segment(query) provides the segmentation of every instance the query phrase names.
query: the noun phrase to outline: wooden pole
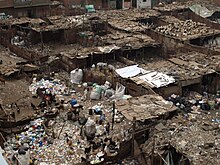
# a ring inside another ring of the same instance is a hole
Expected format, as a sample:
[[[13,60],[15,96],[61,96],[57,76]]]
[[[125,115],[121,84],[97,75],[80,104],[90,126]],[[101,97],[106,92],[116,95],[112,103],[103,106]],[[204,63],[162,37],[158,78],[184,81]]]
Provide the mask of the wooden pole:
[[[10,128],[10,129],[12,135],[12,129],[11,116],[10,117],[11,112],[8,116]]]
[[[137,118],[133,117],[133,121],[132,134],[132,156],[134,156],[134,152],[135,148],[134,150],[135,146],[135,127],[136,119]]]
[[[113,106],[112,119],[112,129],[113,131],[114,124],[115,112],[115,101],[113,101]]]
[[[59,133],[57,138],[59,139],[60,136],[63,129],[65,125],[65,123],[64,123]]]
[[[161,157],[160,161],[160,163],[162,159],[163,161],[166,165],[168,165],[168,164],[165,159],[164,159],[160,153],[156,153]]]
[[[153,147],[151,157],[151,164],[153,165],[154,159],[155,145],[155,136],[153,139]]]
[[[40,31],[41,44],[41,46],[42,52],[44,48],[43,41],[42,31]]]

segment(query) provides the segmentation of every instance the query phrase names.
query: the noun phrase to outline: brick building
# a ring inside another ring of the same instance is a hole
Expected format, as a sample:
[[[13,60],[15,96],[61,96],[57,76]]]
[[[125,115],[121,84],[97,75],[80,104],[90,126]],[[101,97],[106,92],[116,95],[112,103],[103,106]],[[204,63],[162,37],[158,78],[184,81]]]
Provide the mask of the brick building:
[[[84,6],[90,4],[90,5],[94,5],[95,9],[114,9],[131,8],[132,6],[132,0],[61,0],[63,3],[65,7],[80,6]]]
[[[13,7],[13,4],[14,0],[0,0],[0,9],[5,8],[9,8]]]
[[[0,13],[3,12],[9,15],[11,15],[15,17],[42,17],[49,16],[50,14],[50,9],[54,7],[53,6],[51,0],[0,0]]]
[[[88,4],[90,4],[95,5],[93,6],[97,9],[100,9],[104,7],[106,5],[102,3],[103,0],[67,0],[63,0],[63,3],[65,7],[80,6],[84,6]],[[108,1],[106,0],[104,0],[104,1]]]

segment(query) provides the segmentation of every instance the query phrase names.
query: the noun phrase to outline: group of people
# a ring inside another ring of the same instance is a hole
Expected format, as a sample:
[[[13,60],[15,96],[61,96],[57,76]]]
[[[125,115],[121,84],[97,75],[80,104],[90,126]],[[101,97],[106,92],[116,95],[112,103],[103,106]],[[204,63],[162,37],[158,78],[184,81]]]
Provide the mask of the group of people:
[[[110,124],[107,120],[104,112],[102,104],[100,103],[93,107],[88,109],[88,112],[83,111],[89,115],[89,116],[85,117],[85,115],[81,115],[79,116],[80,111],[83,109],[83,106],[79,104],[77,100],[77,96],[76,95],[72,95],[72,97],[70,101],[71,108],[69,112],[66,114],[72,114],[66,117],[70,120],[76,119],[73,121],[78,121],[78,122],[80,126],[80,135],[82,139],[86,140],[89,144],[89,146],[85,148],[85,153],[86,157],[87,157],[92,154],[96,154],[96,150],[98,152],[103,152],[104,154],[108,153],[112,154],[112,153],[116,154],[119,148],[119,147],[118,143],[111,138],[110,131]],[[68,137],[67,140],[67,144],[69,145],[71,141]],[[99,160],[103,159],[103,157],[100,157]],[[86,159],[82,159],[83,161],[87,160],[87,158]]]

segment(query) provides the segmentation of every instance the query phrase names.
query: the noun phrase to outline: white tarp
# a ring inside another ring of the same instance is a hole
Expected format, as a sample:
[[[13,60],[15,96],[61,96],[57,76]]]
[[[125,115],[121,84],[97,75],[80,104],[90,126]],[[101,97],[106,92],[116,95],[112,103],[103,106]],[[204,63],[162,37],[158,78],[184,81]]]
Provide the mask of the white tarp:
[[[6,152],[1,148],[1,145],[0,147],[0,164],[3,165],[8,165],[8,164],[3,155],[2,154]]]
[[[123,78],[130,78],[135,76],[141,73],[144,73],[145,71],[145,70],[139,67],[137,66],[139,65],[131,65],[133,66],[128,66],[123,68],[117,69],[115,70],[117,74],[121,76]]]
[[[160,72],[154,71],[151,72],[139,77],[139,79],[146,81],[146,82],[154,87],[158,88],[175,82],[175,79],[172,77],[167,75]]]
[[[203,6],[199,5],[200,4],[196,4],[194,5],[189,7],[189,9],[198,15],[204,18],[206,18],[212,16],[215,11],[212,11]]]

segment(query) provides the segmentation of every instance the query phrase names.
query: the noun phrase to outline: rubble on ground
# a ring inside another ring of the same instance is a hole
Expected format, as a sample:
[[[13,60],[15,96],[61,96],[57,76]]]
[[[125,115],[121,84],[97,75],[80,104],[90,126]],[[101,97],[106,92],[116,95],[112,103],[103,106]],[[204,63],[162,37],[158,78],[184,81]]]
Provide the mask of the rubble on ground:
[[[175,21],[172,22],[167,25],[156,27],[156,31],[172,37],[181,39],[186,38],[186,39],[198,37],[200,35],[205,35],[210,34],[219,33],[219,31],[206,26],[205,24],[198,22],[194,22],[191,20],[182,21],[175,18]],[[173,20],[168,15],[161,20],[165,19],[165,22],[167,18],[169,22],[171,20]]]
[[[146,159],[150,159],[149,158],[153,149],[153,154],[157,155],[160,154],[164,156],[167,152],[167,146],[169,150],[171,147],[175,148],[178,153],[182,153],[191,163],[196,164],[219,164],[219,159],[218,159],[220,143],[219,142],[219,112],[219,105],[218,101],[215,107],[212,102],[213,98],[209,98],[209,104],[206,105],[210,107],[204,109],[204,102],[198,101],[199,100],[205,99],[204,96],[199,95],[197,92],[191,93],[184,101],[182,97],[170,96],[174,99],[171,99],[184,113],[166,121],[161,121],[150,134],[152,135],[147,142],[141,147],[146,156]],[[219,99],[219,94],[215,97]]]

